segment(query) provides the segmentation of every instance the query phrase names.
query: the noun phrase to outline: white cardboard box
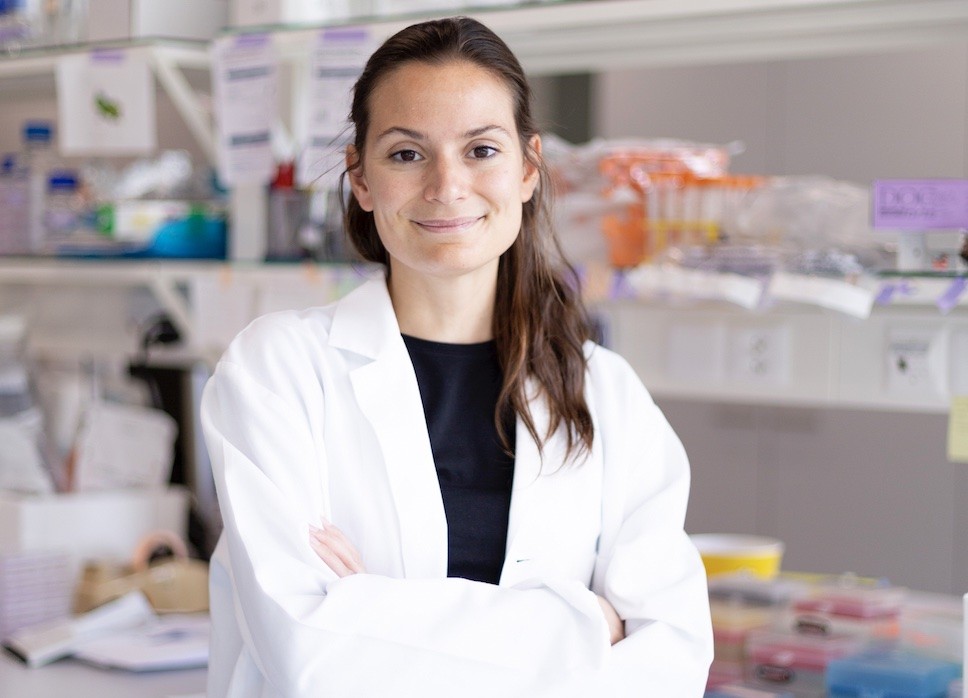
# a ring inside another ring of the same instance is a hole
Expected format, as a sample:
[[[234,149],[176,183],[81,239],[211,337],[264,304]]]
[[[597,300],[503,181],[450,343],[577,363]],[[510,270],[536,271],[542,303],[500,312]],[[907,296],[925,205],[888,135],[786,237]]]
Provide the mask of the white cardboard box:
[[[317,23],[357,17],[364,17],[371,14],[370,3],[359,0],[231,0],[230,18],[232,26],[240,27],[285,24]]]
[[[189,499],[187,491],[181,487],[138,489],[31,496],[0,492],[0,551],[10,552],[48,550],[66,550],[72,558],[72,578],[76,577],[84,560],[93,558],[126,561],[130,559],[137,544],[145,535],[160,529],[169,530],[185,540],[187,532]]]
[[[228,23],[229,0],[88,0],[87,39],[93,41],[140,38],[144,37],[210,40]]]

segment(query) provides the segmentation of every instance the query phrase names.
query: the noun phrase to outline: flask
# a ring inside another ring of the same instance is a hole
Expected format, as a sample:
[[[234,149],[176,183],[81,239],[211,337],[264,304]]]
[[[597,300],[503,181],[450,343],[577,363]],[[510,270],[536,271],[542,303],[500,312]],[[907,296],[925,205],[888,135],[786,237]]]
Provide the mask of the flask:
[[[45,241],[44,216],[49,175],[53,162],[52,137],[52,125],[46,121],[29,121],[24,124],[23,135],[27,174],[28,200],[28,231],[30,252],[37,253],[41,251]]]
[[[0,488],[31,492],[52,492],[54,488],[44,428],[44,421],[41,411],[34,398],[25,354],[26,340],[26,322],[22,316],[12,315],[0,316],[0,428],[3,432],[7,447],[16,453],[5,460],[0,453],[0,465],[4,466],[0,474]]]

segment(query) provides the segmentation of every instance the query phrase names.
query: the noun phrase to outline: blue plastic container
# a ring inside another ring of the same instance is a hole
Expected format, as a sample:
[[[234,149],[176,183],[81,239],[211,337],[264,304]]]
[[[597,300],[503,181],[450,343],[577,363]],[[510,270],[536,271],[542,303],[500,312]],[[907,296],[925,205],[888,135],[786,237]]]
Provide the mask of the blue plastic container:
[[[768,689],[750,687],[741,685],[727,685],[708,690],[704,693],[704,698],[794,698],[794,694],[786,691],[775,691]]]
[[[826,683],[828,694],[831,698],[851,697],[874,698],[947,698],[950,683],[961,675],[961,667],[953,663],[904,651],[871,651],[831,661],[827,666]]]

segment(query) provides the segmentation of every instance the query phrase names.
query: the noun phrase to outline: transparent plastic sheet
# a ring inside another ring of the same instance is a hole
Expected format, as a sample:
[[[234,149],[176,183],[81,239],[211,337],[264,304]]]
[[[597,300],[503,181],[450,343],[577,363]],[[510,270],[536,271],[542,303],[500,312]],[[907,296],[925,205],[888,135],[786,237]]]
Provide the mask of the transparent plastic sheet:
[[[724,232],[726,243],[732,246],[758,246],[778,251],[782,269],[791,273],[832,277],[850,277],[890,267],[893,260],[893,239],[888,236],[875,234],[870,225],[870,196],[867,188],[847,182],[815,176],[811,177],[775,177],[748,193],[737,209]]]
[[[742,149],[738,144],[714,145],[667,139],[645,140],[595,140],[579,146],[573,146],[553,136],[545,137],[543,154],[552,172],[556,196],[556,228],[567,256],[578,264],[604,262],[619,268],[634,267],[659,255],[669,243],[687,235],[705,239],[715,237],[718,224],[711,227],[705,219],[718,213],[709,198],[700,196],[699,185],[688,188],[686,184],[716,181],[726,176],[730,157]]]

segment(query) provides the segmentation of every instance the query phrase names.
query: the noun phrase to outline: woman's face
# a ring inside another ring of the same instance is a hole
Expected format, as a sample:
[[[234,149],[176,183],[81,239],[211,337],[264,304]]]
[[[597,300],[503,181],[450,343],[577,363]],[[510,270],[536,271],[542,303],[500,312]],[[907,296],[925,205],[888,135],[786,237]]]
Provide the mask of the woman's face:
[[[512,94],[495,75],[467,61],[454,61],[442,65],[408,62],[380,80],[369,99],[370,125],[366,137],[362,167],[351,171],[351,187],[362,209],[373,212],[379,237],[388,251],[393,277],[409,274],[442,278],[473,274],[496,276],[498,259],[511,245],[520,231],[523,203],[530,199],[538,182],[537,170],[525,161],[514,119]],[[539,152],[540,144],[536,136],[531,145]],[[348,154],[348,164],[356,157],[352,149]]]

